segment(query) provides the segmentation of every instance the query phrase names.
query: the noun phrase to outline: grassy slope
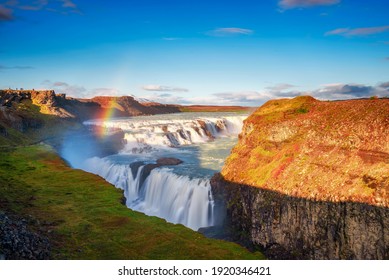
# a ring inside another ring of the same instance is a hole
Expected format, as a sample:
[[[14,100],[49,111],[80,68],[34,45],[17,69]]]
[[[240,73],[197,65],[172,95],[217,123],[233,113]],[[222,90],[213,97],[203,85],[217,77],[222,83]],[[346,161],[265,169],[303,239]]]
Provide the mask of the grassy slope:
[[[260,259],[264,257],[259,253],[252,254],[245,249],[233,243],[209,239],[180,225],[172,225],[159,218],[148,217],[143,214],[129,210],[119,202],[123,193],[99,177],[79,170],[70,169],[48,146],[38,145],[37,146],[21,147],[0,151],[0,210],[16,213],[21,216],[30,217],[30,221],[40,221],[40,225],[35,227],[40,230],[44,229],[53,245],[53,258],[64,259]],[[32,228],[36,223],[31,223]]]
[[[43,114],[40,112],[41,108],[30,101],[32,100],[24,100],[19,103],[14,103],[12,108],[13,114],[25,120],[28,120],[32,123],[36,123],[38,127],[29,127],[23,132],[13,128],[0,118],[0,127],[6,129],[8,135],[6,136],[0,134],[0,148],[12,146],[27,145],[48,139],[60,137],[62,131],[80,128],[79,124],[68,120],[62,119],[52,115]]]

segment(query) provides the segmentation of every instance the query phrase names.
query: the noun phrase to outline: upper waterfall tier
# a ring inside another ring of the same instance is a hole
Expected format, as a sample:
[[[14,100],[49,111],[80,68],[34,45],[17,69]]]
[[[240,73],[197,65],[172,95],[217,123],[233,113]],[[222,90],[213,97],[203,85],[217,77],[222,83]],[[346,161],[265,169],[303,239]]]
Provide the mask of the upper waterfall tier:
[[[219,137],[236,135],[240,133],[246,115],[232,114],[220,116],[220,114],[210,113],[206,115],[200,115],[197,113],[179,113],[181,114],[162,115],[121,119],[105,120],[92,120],[84,122],[85,125],[93,125],[102,127],[106,129],[119,128],[125,132],[126,145],[122,152],[127,153],[142,153],[161,148],[176,147],[206,142]]]

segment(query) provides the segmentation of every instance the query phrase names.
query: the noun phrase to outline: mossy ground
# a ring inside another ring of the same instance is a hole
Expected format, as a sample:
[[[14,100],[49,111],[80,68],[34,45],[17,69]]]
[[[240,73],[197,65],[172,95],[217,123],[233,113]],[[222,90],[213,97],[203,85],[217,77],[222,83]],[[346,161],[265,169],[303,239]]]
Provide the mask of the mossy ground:
[[[143,214],[130,210],[120,203],[122,196],[122,192],[106,182],[98,176],[68,167],[49,146],[43,145],[16,147],[0,150],[0,211],[10,212],[29,219],[31,228],[48,236],[52,244],[52,258],[57,259],[264,259],[260,252],[252,253],[234,243],[210,239],[181,225],[174,225],[155,217],[149,217]]]

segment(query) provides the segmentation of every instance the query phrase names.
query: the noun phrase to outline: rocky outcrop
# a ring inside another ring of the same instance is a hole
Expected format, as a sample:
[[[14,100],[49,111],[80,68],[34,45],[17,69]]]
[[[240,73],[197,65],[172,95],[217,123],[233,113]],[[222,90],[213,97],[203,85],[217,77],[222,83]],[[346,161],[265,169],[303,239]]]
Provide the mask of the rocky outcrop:
[[[109,116],[112,117],[124,117],[144,115],[166,114],[170,113],[189,112],[205,112],[238,111],[246,111],[253,108],[234,106],[186,106],[170,104],[164,104],[148,101],[139,101],[132,96],[123,96],[119,97],[111,96],[97,96],[90,99],[80,98],[75,98],[67,97],[65,93],[56,94],[53,90],[17,90],[7,89],[5,90],[0,90],[0,106],[12,107],[12,104],[18,104],[25,100],[29,100],[39,107],[41,113],[81,121],[89,119],[101,118]]]
[[[212,179],[212,191],[219,202],[223,201],[227,210],[226,220],[236,240],[263,249],[270,258],[319,259],[389,259],[389,119],[389,99],[379,99],[321,102],[310,97],[300,97],[290,100],[276,100],[268,102],[257,110],[246,120],[238,143],[227,160],[222,172]]]
[[[143,166],[142,173],[141,171],[139,185],[142,186],[146,179],[150,174],[153,169],[164,166],[171,166],[178,165],[182,163],[182,160],[174,158],[160,158],[158,159],[157,159],[156,163],[152,163],[146,164],[143,162],[134,162],[130,164],[130,167],[132,171],[133,177],[134,178],[136,178],[138,170],[141,166]]]
[[[66,94],[57,94],[52,90],[48,90],[46,91],[31,91],[31,98],[34,104],[38,105],[40,108],[40,112],[44,114],[54,115],[63,118],[82,120],[88,119],[94,117],[101,109],[100,105],[88,100],[78,99],[66,97]]]
[[[163,114],[170,113],[175,113],[180,112],[178,106],[174,105],[168,105],[157,103],[141,103],[136,100],[131,96],[114,97],[106,96],[99,96],[91,99],[91,101],[96,103],[100,105],[104,110],[111,110],[110,115],[117,117],[123,117],[145,115]]]
[[[12,104],[18,104],[25,100],[29,100],[40,108],[41,113],[80,121],[89,119],[106,117],[108,111],[110,117],[122,117],[159,114],[174,113],[180,112],[180,106],[174,105],[168,105],[157,103],[140,103],[131,96],[114,97],[108,96],[101,96],[90,99],[84,99],[67,97],[65,93],[57,94],[52,90],[0,90],[0,106],[12,107]]]
[[[32,260],[42,260],[49,259],[50,255],[50,244],[47,237],[45,237],[41,234],[35,233],[28,229],[27,220],[18,218],[13,216],[10,216],[0,212],[0,259],[25,260],[27,259]]]
[[[24,100],[29,100],[29,95],[20,94],[22,95],[0,95],[0,126],[3,133],[0,133],[4,136],[8,135],[7,127],[10,127],[19,131],[24,132],[30,128],[34,129],[38,129],[43,126],[43,122],[41,118],[37,117],[32,114],[21,105],[13,106],[14,103],[19,104]]]
[[[251,248],[259,248],[269,259],[389,259],[389,212],[388,208],[374,206],[367,204],[351,202],[335,202],[318,201],[285,195],[281,193],[251,186],[229,182],[217,174],[211,180],[213,194],[218,201],[225,201],[227,212],[227,228],[234,241]]]

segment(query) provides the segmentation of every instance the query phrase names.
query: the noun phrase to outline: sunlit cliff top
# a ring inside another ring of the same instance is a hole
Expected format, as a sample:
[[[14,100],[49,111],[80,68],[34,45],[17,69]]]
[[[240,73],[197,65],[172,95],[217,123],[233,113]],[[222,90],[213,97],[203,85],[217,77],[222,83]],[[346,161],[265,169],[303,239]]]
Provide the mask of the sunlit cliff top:
[[[308,96],[301,96],[293,99],[282,99],[269,101],[253,113],[246,121],[238,143],[227,160],[222,172],[226,180],[277,191],[288,195],[318,200],[337,201],[351,201],[367,203],[382,206],[389,206],[389,99],[379,99],[375,98],[343,101],[320,101]]]

